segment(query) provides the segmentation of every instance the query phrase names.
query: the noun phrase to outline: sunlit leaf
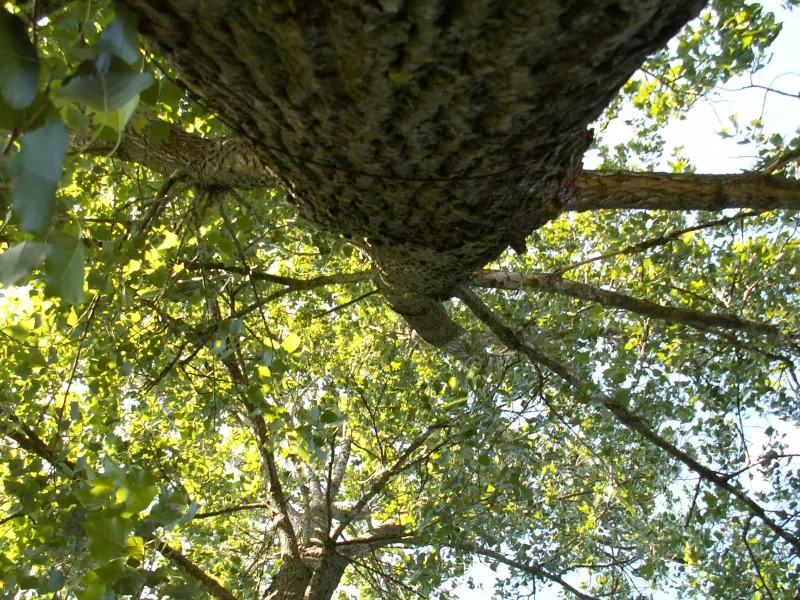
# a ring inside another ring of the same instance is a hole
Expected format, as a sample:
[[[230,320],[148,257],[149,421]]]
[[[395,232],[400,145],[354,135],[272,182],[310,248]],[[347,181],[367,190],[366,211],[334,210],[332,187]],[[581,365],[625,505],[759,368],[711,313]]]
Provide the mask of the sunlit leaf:
[[[292,332],[282,341],[281,346],[285,351],[291,354],[295,352],[300,346],[302,341],[300,337],[296,334]]]

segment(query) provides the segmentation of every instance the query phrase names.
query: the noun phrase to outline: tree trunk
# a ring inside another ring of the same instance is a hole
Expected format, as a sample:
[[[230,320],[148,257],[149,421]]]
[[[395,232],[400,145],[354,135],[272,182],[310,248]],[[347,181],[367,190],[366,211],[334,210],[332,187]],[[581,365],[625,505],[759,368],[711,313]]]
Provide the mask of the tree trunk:
[[[311,557],[301,560],[290,558],[285,559],[272,581],[265,597],[266,600],[330,600],[340,581],[349,563],[349,559],[331,550],[321,556]]]
[[[322,2],[318,0],[227,2],[127,0],[127,4],[140,16],[140,30],[167,56],[189,87],[235,131],[251,141],[256,152],[306,216],[322,228],[356,237],[381,271],[383,295],[427,340],[442,346],[460,334],[439,304],[466,275],[499,255],[507,246],[521,247],[528,233],[558,215],[573,189],[583,154],[592,139],[586,129],[649,53],[663,45],[703,6],[700,0],[483,0],[407,2],[400,0]]]

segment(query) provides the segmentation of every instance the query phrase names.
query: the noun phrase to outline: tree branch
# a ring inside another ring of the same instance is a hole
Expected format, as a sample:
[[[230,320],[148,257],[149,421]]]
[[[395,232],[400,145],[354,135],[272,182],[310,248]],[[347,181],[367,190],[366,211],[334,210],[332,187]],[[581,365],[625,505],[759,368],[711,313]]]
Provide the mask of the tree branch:
[[[75,476],[75,463],[68,459],[59,457],[38,435],[34,430],[27,425],[7,406],[0,404],[6,423],[0,422],[4,435],[14,440],[24,450],[45,460],[54,468],[63,472],[66,476],[71,478]]]
[[[782,333],[777,326],[741,318],[733,315],[710,313],[684,308],[665,306],[648,301],[563,278],[560,274],[526,273],[519,273],[503,271],[482,271],[472,276],[472,285],[507,290],[529,290],[533,289],[552,292],[590,302],[596,302],[606,307],[616,308],[641,315],[705,330],[709,327],[737,330],[750,333],[780,335]]]
[[[201,584],[211,596],[220,600],[238,600],[234,595],[220,584],[217,580],[210,576],[184,555],[161,540],[155,540],[155,546],[159,553],[180,567],[194,580]]]
[[[270,438],[266,424],[262,416],[256,413],[255,408],[247,398],[240,394],[240,399],[246,409],[251,428],[255,437],[261,459],[267,494],[269,501],[271,516],[279,536],[282,555],[291,555],[299,561],[301,557],[296,534],[292,524],[274,456],[270,449]],[[233,356],[229,355],[222,360],[228,371],[232,381],[241,386],[247,385],[246,378]]]
[[[345,436],[342,442],[339,446],[339,453],[333,470],[330,484],[331,488],[331,497],[335,499],[338,493],[346,472],[346,468],[349,462],[353,439],[349,436]]]
[[[534,363],[540,364],[551,370],[583,396],[607,409],[617,421],[638,434],[720,489],[727,491],[742,503],[750,513],[760,518],[773,532],[791,545],[800,554],[800,538],[783,528],[767,514],[765,509],[757,503],[742,490],[731,483],[729,478],[700,463],[690,455],[659,435],[643,418],[632,412],[620,402],[598,391],[592,390],[595,386],[547,352],[526,342],[523,337],[509,327],[470,289],[462,285],[458,290],[458,296],[473,313],[482,322],[509,348],[522,354]]]
[[[519,561],[511,559],[500,553],[480,546],[460,546],[457,548],[489,558],[526,573],[535,577],[541,577],[557,584],[574,595],[581,600],[600,600],[599,598],[582,592],[565,581],[561,576],[549,573],[537,565],[523,563]]]
[[[93,135],[71,132],[70,145],[76,152],[104,157],[110,154],[124,161],[140,164],[154,172],[167,176],[177,171],[185,172],[192,186],[203,189],[214,188],[247,190],[272,187],[276,184],[272,174],[252,150],[248,142],[239,137],[221,138],[206,138],[194,133],[190,133],[175,125],[161,120],[143,111],[138,111],[119,141],[96,141]],[[156,141],[150,133],[155,127],[167,131],[165,140]]]
[[[659,247],[681,238],[684,234],[704,230],[742,220],[751,217],[759,216],[761,212],[743,212],[733,216],[703,223],[690,227],[671,231],[661,236],[648,239],[638,243],[627,246],[619,250],[609,252],[605,254],[591,257],[568,265],[557,270],[553,273],[562,275],[568,271],[589,263],[608,259],[617,256],[635,254]]]
[[[349,558],[355,558],[363,556],[375,550],[390,544],[401,542],[413,536],[412,532],[406,531],[405,527],[396,523],[390,521],[381,525],[373,530],[370,535],[340,540],[335,544],[338,551]]]
[[[336,540],[342,532],[367,505],[375,496],[381,492],[392,478],[404,469],[410,456],[425,443],[432,433],[450,424],[450,419],[436,422],[415,438],[391,466],[381,471],[374,479],[369,489],[353,507],[339,524],[330,539]]]
[[[179,261],[189,271],[216,270],[247,276],[252,279],[264,281],[286,286],[294,290],[307,290],[328,285],[345,284],[355,283],[372,280],[376,274],[376,270],[368,270],[351,273],[342,273],[320,276],[310,279],[300,279],[272,274],[250,268],[246,266],[228,265],[218,262],[202,262],[194,260],[192,261]]]
[[[576,179],[577,190],[565,206],[564,210],[579,212],[609,209],[686,210],[716,211],[732,208],[746,208],[755,210],[800,209],[800,181],[749,173],[734,175],[704,175],[684,173],[622,172],[608,171],[582,171]]]
[[[237,505],[221,509],[196,514],[193,518],[193,520],[208,518],[224,515],[246,510],[261,509],[269,509],[271,505],[264,503],[254,503],[250,504],[245,504]]]

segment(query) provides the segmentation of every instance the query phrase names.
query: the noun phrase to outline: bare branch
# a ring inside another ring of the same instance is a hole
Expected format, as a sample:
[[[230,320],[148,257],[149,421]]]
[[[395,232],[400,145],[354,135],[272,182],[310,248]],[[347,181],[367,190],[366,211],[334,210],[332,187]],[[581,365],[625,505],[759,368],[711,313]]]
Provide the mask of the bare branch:
[[[241,395],[240,399],[247,411],[249,421],[257,444],[262,466],[270,508],[270,513],[280,540],[281,552],[292,556],[299,560],[300,554],[296,533],[292,524],[274,456],[270,450],[270,438],[266,424],[262,416],[256,413],[255,408],[245,396]],[[228,371],[232,381],[240,385],[246,385],[246,379],[234,357],[230,355],[222,360]]]
[[[596,256],[570,264],[553,272],[562,275],[568,271],[589,263],[608,259],[617,256],[635,254],[658,247],[662,246],[681,238],[684,234],[724,225],[750,217],[760,216],[761,212],[744,212],[733,216],[704,223],[695,226],[669,232],[664,235],[653,238],[634,244],[625,247],[619,250]]]
[[[643,209],[647,210],[716,211],[732,208],[746,208],[755,210],[800,209],[800,181],[749,173],[734,175],[704,175],[685,173],[622,172],[607,171],[583,171],[576,180],[577,190],[565,206],[565,210],[578,212],[607,209]]]
[[[325,286],[355,283],[372,280],[378,273],[374,270],[368,270],[352,273],[343,273],[319,276],[311,279],[300,279],[272,274],[252,269],[247,266],[227,265],[217,262],[184,261],[180,263],[189,271],[217,270],[247,276],[251,279],[265,281],[286,286],[288,291],[305,291]],[[249,307],[239,312],[249,312]]]
[[[533,289],[548,291],[583,300],[661,320],[677,323],[704,330],[709,327],[737,330],[752,333],[778,335],[782,333],[777,326],[741,318],[733,315],[711,313],[683,308],[665,306],[626,295],[566,279],[557,274],[529,273],[519,273],[503,271],[482,271],[472,276],[472,285],[508,290],[529,290]]]
[[[746,521],[744,529],[742,532],[742,538],[749,557],[757,574],[762,586],[770,600],[776,600],[764,577],[760,564],[752,550],[748,537],[749,529],[752,518],[752,516]]]
[[[479,546],[467,546],[459,548],[491,559],[526,573],[535,577],[541,577],[557,584],[581,600],[600,600],[599,598],[582,592],[568,583],[560,576],[548,572],[539,566],[534,564],[528,564],[509,558],[502,554],[493,550]]]
[[[408,531],[401,525],[390,521],[376,528],[367,536],[361,536],[353,538],[339,540],[336,544],[337,551],[350,558],[354,558],[363,556],[375,550],[391,544],[403,543],[407,543],[414,533]]]
[[[265,503],[253,503],[251,504],[245,504],[237,505],[217,510],[199,513],[194,516],[193,520],[208,518],[224,515],[247,510],[262,509],[266,509],[270,508],[270,505]]]
[[[788,163],[800,159],[800,148],[796,148],[787,152],[786,152],[778,157],[771,163],[764,168],[761,172],[764,175],[770,175],[783,166]]]
[[[0,426],[4,430],[3,434],[16,442],[20,448],[45,460],[56,469],[69,477],[74,477],[76,465],[71,460],[61,457],[42,440],[35,431],[21,420],[10,407],[0,404],[0,409],[4,413]]]

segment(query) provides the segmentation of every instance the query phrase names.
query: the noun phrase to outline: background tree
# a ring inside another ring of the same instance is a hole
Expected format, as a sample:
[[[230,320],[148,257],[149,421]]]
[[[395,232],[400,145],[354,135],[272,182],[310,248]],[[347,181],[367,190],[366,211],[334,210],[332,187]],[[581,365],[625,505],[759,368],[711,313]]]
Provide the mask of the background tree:
[[[759,5],[717,1],[625,84],[634,69],[702,8],[698,3],[486,3],[266,4],[128,3],[116,7],[38,2],[0,13],[4,153],[5,251],[0,257],[4,346],[2,367],[4,509],[1,566],[6,593],[58,597],[331,598],[335,592],[373,597],[445,596],[475,557],[509,567],[498,593],[511,598],[549,582],[578,598],[634,598],[672,587],[686,596],[793,597],[798,585],[798,477],[785,436],[797,419],[796,216],[800,195],[794,164],[798,142],[746,132],[762,156],[752,172],[722,176],[693,174],[686,160],[673,162],[674,174],[630,170],[636,158],[651,166],[664,147],[657,130],[729,77],[760,67],[781,26]],[[610,103],[604,119],[613,118],[626,98],[639,108],[634,141],[612,149],[595,140],[607,171],[583,171],[579,160],[591,141],[585,128]],[[136,26],[149,40],[140,52]]]

